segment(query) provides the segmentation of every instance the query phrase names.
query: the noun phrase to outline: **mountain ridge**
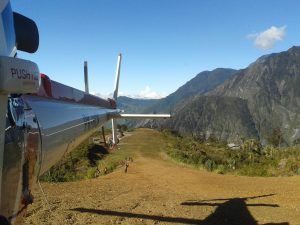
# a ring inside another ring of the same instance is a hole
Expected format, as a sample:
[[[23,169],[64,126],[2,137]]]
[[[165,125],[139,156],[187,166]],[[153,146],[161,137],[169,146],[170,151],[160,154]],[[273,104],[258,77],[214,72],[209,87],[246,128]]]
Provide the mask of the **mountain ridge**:
[[[143,121],[136,125],[143,126],[149,126],[149,124],[170,129],[177,131],[182,135],[193,135],[196,133],[215,133],[214,135],[221,139],[230,140],[236,139],[234,134],[239,133],[240,138],[255,138],[260,139],[263,143],[267,143],[270,136],[275,129],[279,129],[281,133],[282,144],[291,145],[300,138],[300,46],[294,46],[286,51],[265,55],[260,57],[246,68],[239,70],[232,70],[220,80],[210,86],[210,74],[215,76],[211,78],[216,78],[222,69],[218,69],[211,71],[204,71],[200,73],[181,87],[175,92],[144,109],[144,112],[171,112],[166,108],[172,106],[171,110],[175,114],[173,119],[165,122]],[[207,114],[215,115],[215,117],[208,117]],[[229,132],[233,135],[224,135]],[[222,113],[222,105],[225,109]],[[222,116],[228,120],[222,120]],[[191,123],[197,124],[191,127]],[[194,89],[188,86],[197,87]],[[227,114],[232,114],[229,118]],[[242,129],[242,125],[247,127]],[[226,129],[225,133],[221,131]]]
[[[201,94],[213,89],[218,85],[222,83],[234,74],[236,70],[228,68],[218,68],[211,71],[204,71],[199,73],[193,78],[180,87],[174,92],[164,98],[160,99],[142,99],[155,104],[151,104],[139,106],[138,105],[141,101],[142,103],[141,99],[135,99],[135,100],[131,98],[131,103],[135,107],[128,106],[128,100],[125,104],[125,111],[127,111],[128,107],[131,108],[129,112],[155,113],[169,113],[173,111],[175,107],[175,105],[184,100],[195,95]],[[123,99],[118,99],[118,102],[121,109],[124,104]],[[132,111],[131,109],[138,106],[140,111]]]
[[[282,144],[291,145],[300,138],[300,115],[300,84],[300,47],[293,47],[288,50],[283,52],[270,54],[259,58],[245,69],[239,70],[236,74],[214,89],[204,94],[206,96],[217,96],[221,98],[231,97],[243,99],[247,102],[247,106],[251,115],[260,140],[264,143],[267,143],[269,138],[275,129],[280,129],[282,137]],[[183,110],[179,114],[186,114],[189,109]],[[241,136],[249,136],[241,132]],[[194,99],[194,104],[197,104],[197,99]],[[217,123],[212,120],[211,123]],[[231,132],[234,133],[233,129]]]

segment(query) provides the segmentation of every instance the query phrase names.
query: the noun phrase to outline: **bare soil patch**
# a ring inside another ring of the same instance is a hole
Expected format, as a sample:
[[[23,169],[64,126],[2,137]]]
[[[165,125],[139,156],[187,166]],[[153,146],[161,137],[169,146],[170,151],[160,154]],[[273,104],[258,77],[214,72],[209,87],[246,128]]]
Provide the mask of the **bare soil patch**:
[[[133,135],[123,139],[120,151],[135,151],[134,161],[129,165],[128,172],[124,174],[124,168],[120,168],[112,173],[95,179],[56,184],[42,183],[43,188],[47,196],[50,206],[46,204],[39,189],[34,190],[35,203],[29,207],[25,224],[53,225],[60,224],[141,224],[202,224],[227,225],[286,224],[295,225],[300,224],[300,176],[288,177],[265,178],[257,177],[246,177],[227,175],[221,175],[182,166],[167,159],[163,153],[164,142],[155,141],[161,138],[158,132],[146,129],[136,130]]]

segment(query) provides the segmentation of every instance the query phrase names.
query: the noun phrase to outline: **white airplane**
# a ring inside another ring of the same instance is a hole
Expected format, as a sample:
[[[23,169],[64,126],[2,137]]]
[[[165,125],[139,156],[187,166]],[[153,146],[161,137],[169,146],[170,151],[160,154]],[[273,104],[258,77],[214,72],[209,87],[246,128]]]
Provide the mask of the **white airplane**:
[[[112,99],[105,100],[87,93],[51,80],[47,75],[40,74],[38,66],[33,62],[27,60],[16,58],[17,50],[33,53],[38,49],[39,41],[38,29],[34,21],[12,11],[9,0],[0,0],[0,130],[0,225],[8,224],[13,225],[22,224],[24,214],[27,206],[33,202],[31,191],[39,176],[60,160],[65,153],[70,151],[107,122],[112,119],[113,143],[116,144],[115,119],[120,118],[170,118],[170,114],[123,114],[121,110],[116,107],[118,93],[121,59],[121,54],[118,58],[115,87]]]

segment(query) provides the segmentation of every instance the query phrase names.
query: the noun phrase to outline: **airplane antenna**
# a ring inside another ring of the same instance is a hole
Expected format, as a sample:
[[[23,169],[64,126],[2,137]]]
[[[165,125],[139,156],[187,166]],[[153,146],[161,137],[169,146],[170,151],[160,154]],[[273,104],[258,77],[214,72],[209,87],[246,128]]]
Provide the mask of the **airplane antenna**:
[[[88,65],[87,61],[84,61],[84,76],[85,88],[85,92],[88,93],[89,93],[89,89],[88,74]]]
[[[118,94],[119,82],[120,75],[121,63],[122,59],[122,55],[121,52],[118,56],[117,67],[116,72],[115,83],[113,97],[114,100],[117,101]]]
[[[120,73],[122,57],[122,56],[121,52],[118,56],[117,65],[115,80],[115,82],[113,96],[114,101],[117,102],[118,94],[119,83]],[[117,143],[116,121],[114,121],[114,119],[111,120],[112,124],[112,139],[113,145],[116,145]]]

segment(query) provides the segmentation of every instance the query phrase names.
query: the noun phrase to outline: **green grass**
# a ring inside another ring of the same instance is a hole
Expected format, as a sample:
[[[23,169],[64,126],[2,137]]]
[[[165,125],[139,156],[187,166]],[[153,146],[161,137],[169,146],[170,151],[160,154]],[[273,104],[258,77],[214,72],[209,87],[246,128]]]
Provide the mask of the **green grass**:
[[[65,156],[62,160],[52,167],[45,173],[40,177],[40,181],[53,182],[67,182],[93,178],[110,173],[118,167],[123,165],[129,158],[133,159],[135,154],[134,153],[134,148],[127,147],[126,146],[124,150],[122,146],[117,149],[110,149],[103,144],[101,145],[92,143],[92,137],[100,137],[100,132],[97,132],[84,141],[76,148]],[[105,132],[110,134],[110,129]]]
[[[109,153],[109,149],[103,145],[96,144],[92,143],[92,137],[100,137],[101,133],[97,132],[82,142],[79,146],[69,153],[59,162],[55,165],[48,171],[41,176],[40,175],[40,180],[48,182],[62,182],[77,181],[77,180],[93,178],[101,174],[101,169],[99,174],[99,164]],[[115,165],[111,165],[107,165],[109,170],[107,172],[111,171]],[[103,169],[102,173],[104,173]],[[106,132],[109,133],[109,131]]]
[[[97,132],[89,138],[84,141],[75,149],[68,154],[59,162],[55,165],[48,171],[39,178],[43,181],[53,182],[57,182],[74,181],[87,178],[91,178],[95,174],[98,162],[102,159],[108,154],[108,149],[100,145],[94,144],[91,141],[93,137],[99,137],[100,133]]]
[[[73,181],[83,179],[89,179],[109,173],[125,163],[128,158],[132,158],[134,160],[140,155],[157,159],[162,157],[162,155],[167,155],[173,160],[179,163],[206,170],[222,174],[233,174],[249,176],[281,176],[300,175],[300,147],[280,148],[269,147],[263,148],[257,145],[244,147],[242,150],[231,150],[227,148],[225,143],[220,143],[215,140],[201,141],[190,138],[184,138],[176,136],[166,131],[160,132],[155,130],[145,129],[138,129],[130,133],[121,141],[119,148],[111,151],[104,147],[99,145],[90,143],[90,138],[86,140],[64,158],[41,177],[41,181],[56,182]],[[94,136],[100,136],[97,132]],[[249,143],[249,140],[244,143]]]
[[[146,129],[139,129],[133,133],[135,135],[131,136],[133,132],[129,132],[123,141],[122,139],[118,147],[118,149],[110,150],[100,145],[90,143],[91,138],[94,136],[98,136],[101,134],[96,133],[82,143],[75,149],[68,154],[63,159],[39,178],[43,181],[50,182],[66,182],[92,178],[110,173],[117,168],[124,165],[125,162],[130,158],[134,160],[139,154],[149,157],[156,158],[160,157],[160,153],[165,150],[167,141],[165,136],[161,133],[157,131]],[[170,140],[173,137],[169,137]]]
[[[239,150],[232,150],[228,149],[225,143],[221,143],[214,140],[208,141],[198,141],[192,138],[188,138],[176,137],[168,132],[163,132],[169,141],[167,153],[171,158],[178,162],[190,165],[197,168],[203,168],[209,171],[214,171],[221,174],[226,173],[249,176],[281,176],[300,175],[300,147],[276,148],[268,146],[263,148],[256,142],[254,140],[254,145],[249,145],[250,140],[246,140],[243,148]]]

